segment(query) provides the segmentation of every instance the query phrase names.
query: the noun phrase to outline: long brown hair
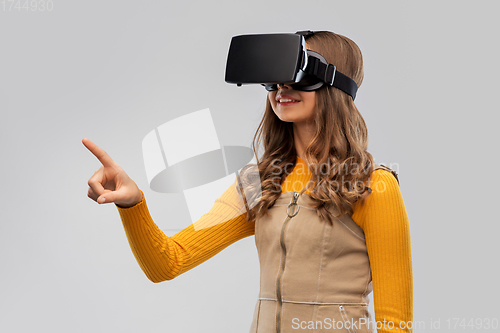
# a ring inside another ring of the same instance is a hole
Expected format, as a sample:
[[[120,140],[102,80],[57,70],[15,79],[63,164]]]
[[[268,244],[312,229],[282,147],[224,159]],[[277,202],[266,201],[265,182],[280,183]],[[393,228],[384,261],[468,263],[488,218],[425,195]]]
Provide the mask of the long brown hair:
[[[374,168],[373,156],[367,151],[368,143],[368,132],[363,118],[350,96],[334,87],[325,86],[316,91],[316,109],[315,116],[316,134],[305,150],[305,156],[312,175],[310,181],[301,193],[309,189],[319,216],[331,222],[333,218],[342,216],[346,213],[352,214],[352,206],[359,200],[364,198],[367,191],[366,182]],[[268,214],[268,209],[272,207],[281,194],[281,185],[287,176],[287,171],[293,170],[290,165],[295,166],[297,153],[294,146],[293,123],[281,121],[274,112],[268,98],[263,117],[255,134],[252,145],[256,157],[261,189],[258,200],[247,213],[247,221],[252,221]],[[319,31],[306,38],[308,48],[319,53],[330,63],[336,66],[337,70],[353,79],[359,87],[363,79],[363,64],[361,51],[355,43],[347,37],[327,31]],[[245,173],[250,167],[242,169],[238,179],[245,187],[253,183],[249,178],[250,172]],[[259,161],[256,148],[263,144],[264,152]],[[249,201],[257,198],[250,195]]]

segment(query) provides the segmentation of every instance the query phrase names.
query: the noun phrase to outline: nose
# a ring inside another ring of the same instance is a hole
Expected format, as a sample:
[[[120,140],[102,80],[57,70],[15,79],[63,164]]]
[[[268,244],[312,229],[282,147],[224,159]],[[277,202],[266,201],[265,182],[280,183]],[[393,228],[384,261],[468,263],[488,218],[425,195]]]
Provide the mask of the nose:
[[[285,84],[281,83],[277,85],[278,89],[291,89],[291,86],[287,84]]]

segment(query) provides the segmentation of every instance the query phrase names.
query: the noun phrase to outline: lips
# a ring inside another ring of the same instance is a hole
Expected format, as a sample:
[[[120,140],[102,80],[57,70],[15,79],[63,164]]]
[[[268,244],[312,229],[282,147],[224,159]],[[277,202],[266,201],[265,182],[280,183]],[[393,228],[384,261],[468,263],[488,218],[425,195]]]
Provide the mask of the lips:
[[[283,104],[294,103],[300,102],[300,100],[298,100],[292,97],[287,95],[280,94],[276,96],[276,100],[279,104]]]

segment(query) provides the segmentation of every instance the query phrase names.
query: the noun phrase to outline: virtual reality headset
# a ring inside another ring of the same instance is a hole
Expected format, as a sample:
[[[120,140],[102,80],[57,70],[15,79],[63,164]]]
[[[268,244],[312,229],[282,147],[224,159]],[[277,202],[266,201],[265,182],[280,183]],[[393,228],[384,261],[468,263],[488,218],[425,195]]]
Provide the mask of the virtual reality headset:
[[[293,89],[303,91],[316,91],[326,85],[336,87],[351,96],[354,101],[358,87],[352,79],[338,71],[334,65],[327,62],[323,56],[316,52],[306,49],[305,37],[315,33],[310,31],[303,31],[293,34],[256,34],[236,36],[232,38],[227,59],[225,81],[240,86],[244,84],[261,84],[269,91],[277,90],[280,83],[290,85]]]

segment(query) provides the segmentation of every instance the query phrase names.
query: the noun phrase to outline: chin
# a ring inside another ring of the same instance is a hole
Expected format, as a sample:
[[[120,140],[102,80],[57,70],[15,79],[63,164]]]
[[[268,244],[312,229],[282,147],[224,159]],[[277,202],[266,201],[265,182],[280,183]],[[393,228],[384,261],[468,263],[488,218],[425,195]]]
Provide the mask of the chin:
[[[280,119],[285,122],[298,123],[304,122],[307,120],[297,117],[281,117]]]
[[[292,122],[292,123],[297,121],[296,119],[289,117],[279,117],[280,120],[284,122]]]

